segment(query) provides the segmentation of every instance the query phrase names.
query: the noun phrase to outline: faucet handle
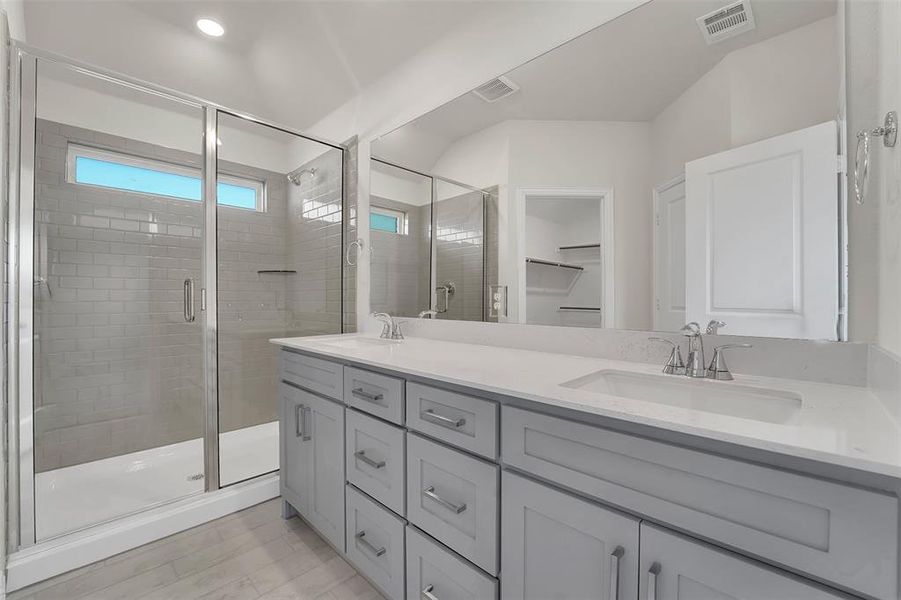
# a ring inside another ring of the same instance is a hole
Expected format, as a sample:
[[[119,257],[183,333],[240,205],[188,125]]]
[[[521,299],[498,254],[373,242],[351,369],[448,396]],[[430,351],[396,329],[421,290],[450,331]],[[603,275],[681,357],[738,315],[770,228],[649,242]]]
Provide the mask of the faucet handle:
[[[681,375],[685,373],[685,366],[681,354],[681,350],[679,345],[672,341],[664,338],[654,337],[648,337],[649,341],[655,341],[669,344],[672,348],[669,359],[667,361],[663,369],[663,374],[672,374]]]
[[[736,348],[752,348],[753,344],[743,343],[736,343],[734,344],[726,344],[715,347],[712,359],[707,371],[706,377],[710,379],[729,381],[734,379],[725,361],[724,350]]]
[[[710,320],[706,328],[706,333],[709,335],[714,335],[718,334],[718,330],[726,326],[726,322],[719,320]]]
[[[680,332],[689,337],[695,337],[700,335],[700,325],[696,322],[690,322],[685,325],[681,328]]]

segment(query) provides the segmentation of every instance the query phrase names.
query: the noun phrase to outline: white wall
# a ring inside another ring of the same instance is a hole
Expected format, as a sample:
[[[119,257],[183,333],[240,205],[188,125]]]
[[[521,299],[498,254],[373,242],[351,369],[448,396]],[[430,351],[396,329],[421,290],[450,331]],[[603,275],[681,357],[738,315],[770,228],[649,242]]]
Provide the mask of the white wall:
[[[374,168],[371,171],[370,194],[376,196],[393,200],[413,206],[424,206],[431,203],[431,179],[424,177],[414,179],[398,176],[385,170]]]
[[[199,154],[202,150],[203,116],[200,109],[174,101],[165,100],[87,77],[72,79],[66,74],[66,80],[54,78],[49,66],[43,70],[39,67],[39,75],[37,112],[40,118],[178,150]],[[313,142],[292,138],[289,134],[278,132],[266,135],[266,127],[247,122],[247,126],[234,127],[238,122],[234,117],[222,121],[233,126],[220,124],[220,138],[223,142],[220,151],[232,161],[268,170],[287,173],[303,163],[305,156],[317,156],[328,149]]]
[[[731,148],[835,119],[839,108],[840,75],[836,17],[830,17],[730,53],[653,119],[651,135],[654,141],[653,180],[655,184],[663,183],[682,173],[686,162]]]

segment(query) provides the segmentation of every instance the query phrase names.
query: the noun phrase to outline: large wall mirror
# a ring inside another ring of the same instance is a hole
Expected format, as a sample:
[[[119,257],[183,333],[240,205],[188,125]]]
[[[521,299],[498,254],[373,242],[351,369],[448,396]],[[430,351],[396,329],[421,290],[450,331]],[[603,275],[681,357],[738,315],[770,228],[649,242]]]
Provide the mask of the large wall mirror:
[[[568,326],[677,331],[687,322],[724,321],[724,334],[827,340],[846,340],[845,194],[837,163],[843,120],[842,26],[837,2],[801,0],[726,2],[722,0],[653,0],[377,139],[372,148],[373,309],[411,317],[430,308],[440,318]]]

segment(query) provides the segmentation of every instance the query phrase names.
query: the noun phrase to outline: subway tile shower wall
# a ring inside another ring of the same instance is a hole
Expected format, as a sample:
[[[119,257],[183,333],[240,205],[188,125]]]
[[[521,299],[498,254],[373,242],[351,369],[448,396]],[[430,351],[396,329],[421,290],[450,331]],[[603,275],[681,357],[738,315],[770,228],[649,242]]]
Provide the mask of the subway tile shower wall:
[[[378,196],[371,196],[371,206],[394,210],[406,214],[407,232],[393,233],[376,230],[371,230],[371,243],[372,247],[370,300],[373,311],[386,312],[392,315],[413,316],[430,307],[429,239],[431,206],[414,206]]]
[[[456,287],[455,292],[448,302],[447,312],[440,314],[439,318],[452,320],[483,321],[483,265],[485,248],[483,196],[481,192],[470,192],[455,197],[435,202],[436,274],[436,287],[451,282]],[[443,297],[436,301],[443,306]]]
[[[50,285],[35,286],[36,330],[35,464],[39,472],[202,437],[201,322],[186,324],[183,315],[183,280],[195,278],[199,297],[203,217],[200,203],[66,183],[66,149],[69,141],[199,167],[198,155],[41,120],[37,122],[35,224],[35,273]],[[276,352],[265,340],[275,336],[339,332],[340,301],[329,302],[329,288],[340,299],[340,222],[304,218],[303,197],[340,208],[340,150],[337,158],[324,155],[320,176],[305,196],[280,173],[220,161],[220,170],[266,182],[268,205],[266,213],[220,206],[218,214],[219,273],[220,427],[226,431],[275,419],[274,373]],[[296,269],[296,276],[257,274],[265,269]]]

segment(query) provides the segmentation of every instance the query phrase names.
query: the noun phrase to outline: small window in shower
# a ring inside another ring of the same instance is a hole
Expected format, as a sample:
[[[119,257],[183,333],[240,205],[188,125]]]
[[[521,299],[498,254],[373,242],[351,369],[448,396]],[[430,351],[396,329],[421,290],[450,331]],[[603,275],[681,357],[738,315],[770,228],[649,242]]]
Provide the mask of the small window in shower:
[[[407,221],[406,214],[403,212],[376,206],[370,206],[370,229],[390,233],[404,235],[407,233]]]
[[[200,170],[196,168],[73,144],[69,144],[67,159],[67,178],[69,182],[198,202],[202,199],[202,182]],[[217,185],[217,204],[226,206],[261,212],[265,211],[263,182],[239,177],[220,175]]]

